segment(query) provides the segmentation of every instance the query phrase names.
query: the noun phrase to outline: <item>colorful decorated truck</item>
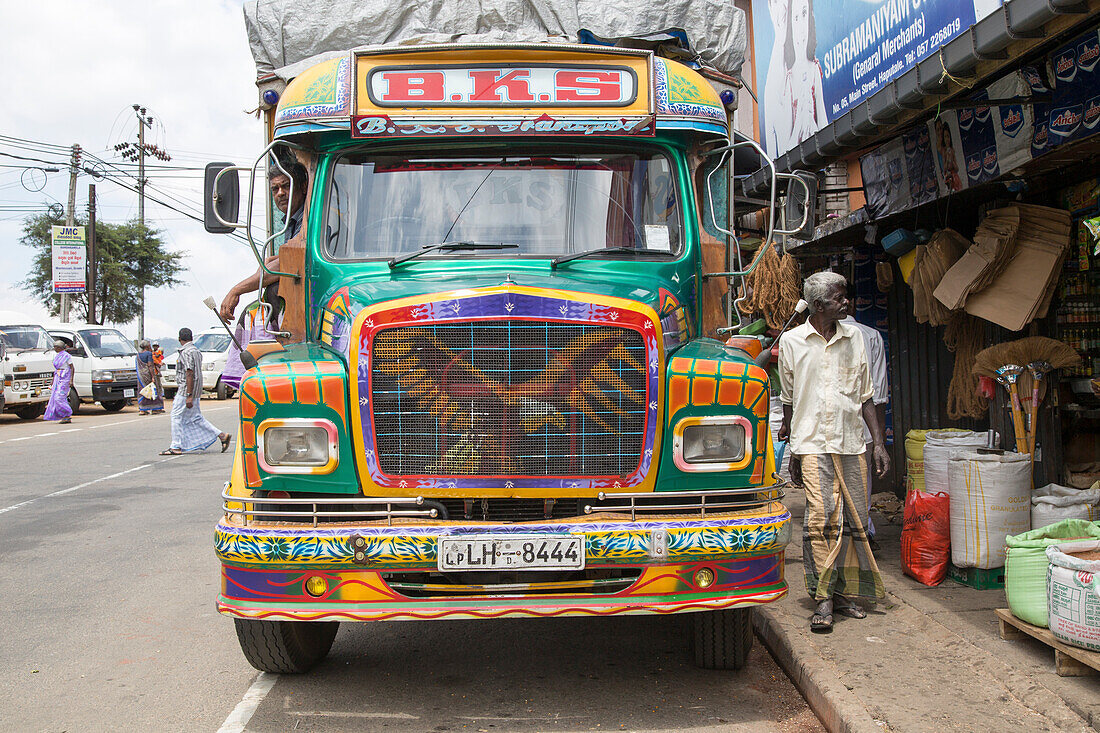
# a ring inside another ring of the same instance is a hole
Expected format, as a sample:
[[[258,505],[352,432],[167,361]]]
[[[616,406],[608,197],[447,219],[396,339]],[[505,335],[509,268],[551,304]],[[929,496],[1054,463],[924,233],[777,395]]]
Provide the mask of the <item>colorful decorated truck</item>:
[[[768,426],[769,378],[747,352],[719,341],[703,313],[725,280],[703,277],[709,151],[730,146],[729,119],[717,92],[699,72],[651,52],[580,44],[444,44],[345,53],[300,72],[282,92],[269,120],[272,144],[258,163],[283,170],[290,152],[309,170],[303,229],[278,251],[279,295],[286,302],[277,340],[248,344],[255,361],[240,383],[240,435],[214,543],[222,574],[217,609],[232,618],[249,663],[269,672],[304,672],[327,655],[340,622],[458,619],[496,619],[691,613],[695,661],[707,668],[740,668],[752,643],[751,608],[786,594],[783,559],[792,524],[776,479]],[[208,171],[209,228],[236,225],[234,169],[219,165]]]

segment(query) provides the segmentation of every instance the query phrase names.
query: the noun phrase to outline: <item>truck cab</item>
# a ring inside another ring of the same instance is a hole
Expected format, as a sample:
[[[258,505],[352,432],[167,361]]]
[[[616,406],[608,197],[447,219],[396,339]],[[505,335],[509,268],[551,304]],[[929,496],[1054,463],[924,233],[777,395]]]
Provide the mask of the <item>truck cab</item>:
[[[51,395],[51,387],[54,373],[52,344],[54,339],[39,325],[16,320],[0,322],[0,339],[2,343],[3,407],[3,411],[14,413],[21,419],[31,420],[43,415]]]
[[[99,403],[107,412],[117,412],[124,408],[129,401],[135,398],[139,388],[135,360],[137,352],[132,342],[118,330],[104,326],[58,322],[45,325],[51,337],[63,340],[68,346],[74,368],[73,384],[70,388],[69,402],[75,414],[81,403]]]
[[[704,311],[722,311],[703,265],[708,152],[731,145],[728,116],[715,89],[695,70],[647,51],[577,45],[421,46],[350,53],[304,71],[284,89],[272,119],[272,143],[262,160],[282,171],[290,154],[310,171],[302,231],[279,249],[280,295],[286,303],[278,341],[249,344],[255,363],[241,380],[239,441],[214,540],[223,575],[216,607],[234,620],[244,656],[259,670],[305,672],[325,656],[341,621],[526,618],[691,613],[696,663],[707,668],[740,668],[752,643],[751,608],[787,594],[783,554],[791,533],[768,430],[769,377],[744,350],[720,342]],[[208,228],[239,227],[232,203],[236,167],[208,168]]]

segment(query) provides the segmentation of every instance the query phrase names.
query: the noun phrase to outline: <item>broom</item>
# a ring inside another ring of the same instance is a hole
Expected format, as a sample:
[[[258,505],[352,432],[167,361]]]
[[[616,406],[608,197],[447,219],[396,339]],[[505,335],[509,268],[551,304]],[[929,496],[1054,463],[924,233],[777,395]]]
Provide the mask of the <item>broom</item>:
[[[1073,348],[1063,342],[1045,337],[1028,337],[1019,340],[997,344],[980,351],[975,358],[973,373],[993,378],[1007,388],[1012,398],[1013,420],[1018,452],[1033,452],[1034,438],[1025,434],[1023,411],[1016,386],[1016,379],[1024,369],[1014,365],[1025,364],[1031,366],[1032,375],[1037,383],[1044,374],[1055,369],[1075,366],[1081,364],[1081,358]],[[1037,432],[1038,392],[1033,385],[1032,401],[1029,407],[1032,433]]]

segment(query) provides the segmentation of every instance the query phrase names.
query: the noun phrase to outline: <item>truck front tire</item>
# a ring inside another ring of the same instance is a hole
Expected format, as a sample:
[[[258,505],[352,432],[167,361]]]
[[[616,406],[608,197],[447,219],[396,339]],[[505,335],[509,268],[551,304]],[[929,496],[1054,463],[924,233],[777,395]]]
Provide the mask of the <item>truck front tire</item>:
[[[315,622],[271,621],[233,618],[240,646],[248,662],[257,670],[280,674],[296,674],[308,671],[318,664],[329,652],[339,626],[339,622]]]
[[[81,404],[81,400],[79,395],[75,388],[76,387],[71,387],[68,396],[68,403],[74,416],[78,412]]]
[[[101,401],[102,407],[108,412],[114,413],[122,410],[126,406],[127,402],[124,398],[123,400]]]
[[[225,383],[219,378],[216,385],[215,390],[216,398],[219,400],[223,400],[227,399],[229,393],[229,389]]]
[[[693,613],[693,634],[695,662],[697,666],[706,669],[727,669],[738,670],[744,666],[753,643],[752,608],[737,608]]]

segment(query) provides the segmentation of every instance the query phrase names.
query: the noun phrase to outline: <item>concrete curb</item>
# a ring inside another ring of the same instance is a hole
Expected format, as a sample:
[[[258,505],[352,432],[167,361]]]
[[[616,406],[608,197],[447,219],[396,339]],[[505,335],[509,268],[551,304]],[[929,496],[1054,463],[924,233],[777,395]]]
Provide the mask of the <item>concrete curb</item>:
[[[757,606],[753,615],[756,633],[807,701],[811,708],[830,733],[882,733],[884,727],[879,725],[858,699],[840,680],[837,674],[804,637],[784,627],[777,614],[767,606]]]

